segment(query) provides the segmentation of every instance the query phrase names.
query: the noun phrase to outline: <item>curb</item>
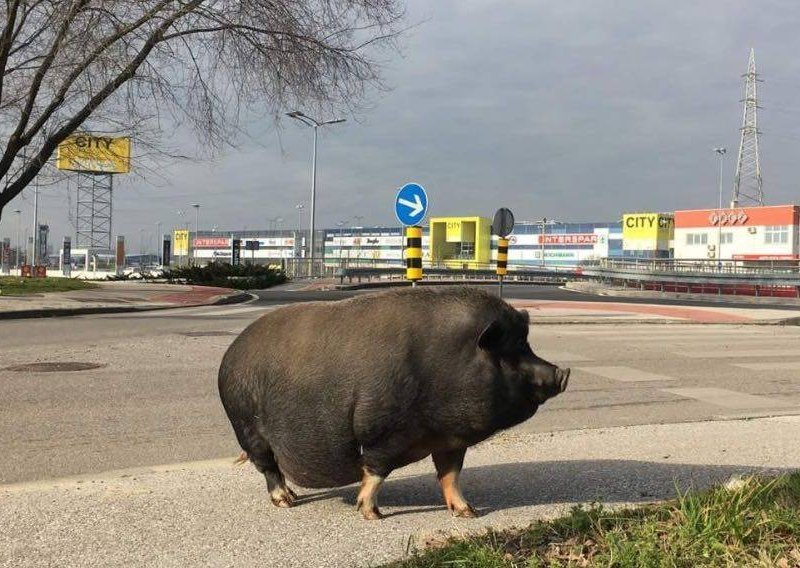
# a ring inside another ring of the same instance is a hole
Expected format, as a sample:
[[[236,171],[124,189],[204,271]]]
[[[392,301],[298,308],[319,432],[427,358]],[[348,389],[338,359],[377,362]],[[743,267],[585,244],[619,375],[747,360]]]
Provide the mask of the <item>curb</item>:
[[[0,320],[28,319],[58,317],[66,317],[84,315],[110,314],[140,312],[208,306],[238,304],[256,299],[255,295],[245,292],[239,292],[226,295],[213,302],[201,304],[171,305],[164,305],[150,306],[146,305],[89,307],[73,308],[47,308],[24,310],[19,310],[7,312],[0,312]]]
[[[410,287],[412,282],[405,280],[398,281],[376,282],[371,282],[356,284],[334,284],[328,289],[341,290],[378,289],[396,287]],[[499,286],[497,281],[482,280],[472,281],[424,280],[418,282],[418,286],[481,286]],[[563,286],[563,282],[542,282],[504,281],[503,286],[525,285],[529,285],[556,287]]]

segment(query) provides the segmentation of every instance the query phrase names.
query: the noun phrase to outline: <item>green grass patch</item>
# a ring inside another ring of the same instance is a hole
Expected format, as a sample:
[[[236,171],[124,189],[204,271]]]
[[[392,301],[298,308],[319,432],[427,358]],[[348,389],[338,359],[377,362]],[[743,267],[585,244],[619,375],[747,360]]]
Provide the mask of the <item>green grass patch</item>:
[[[16,296],[54,292],[59,292],[98,288],[97,284],[81,280],[66,278],[22,278],[21,277],[0,277],[0,295],[5,296]]]
[[[539,568],[600,566],[625,568],[642,567],[688,568],[701,567],[766,567],[791,568],[800,566],[800,472],[772,479],[755,477],[738,480],[701,492],[679,492],[674,501],[615,511],[596,504],[573,508],[570,514],[552,521],[537,521],[525,529],[494,531],[466,539],[451,539],[420,550],[413,550],[406,559],[387,565],[392,568],[466,567],[485,568]]]

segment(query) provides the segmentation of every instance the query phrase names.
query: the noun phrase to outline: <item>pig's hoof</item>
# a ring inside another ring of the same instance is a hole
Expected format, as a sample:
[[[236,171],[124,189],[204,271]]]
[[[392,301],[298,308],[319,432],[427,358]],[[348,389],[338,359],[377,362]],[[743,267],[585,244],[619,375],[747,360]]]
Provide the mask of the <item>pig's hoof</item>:
[[[362,512],[363,517],[367,520],[380,520],[384,517],[376,507],[371,509],[363,509]]]
[[[281,508],[288,508],[293,506],[296,496],[291,489],[286,488],[283,490],[279,490],[272,493],[270,495],[271,500],[274,505]]]
[[[464,506],[464,507],[456,509],[456,508],[452,509],[452,516],[459,518],[476,518],[480,515],[469,505]]]

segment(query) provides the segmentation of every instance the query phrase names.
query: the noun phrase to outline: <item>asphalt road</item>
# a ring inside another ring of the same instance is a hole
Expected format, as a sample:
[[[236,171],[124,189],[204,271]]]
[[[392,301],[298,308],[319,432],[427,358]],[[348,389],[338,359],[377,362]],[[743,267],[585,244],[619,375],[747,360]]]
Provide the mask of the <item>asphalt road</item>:
[[[542,357],[573,368],[569,391],[547,403],[530,421],[468,452],[464,491],[484,517],[466,523],[450,519],[441,507],[429,459],[394,473],[382,494],[382,507],[391,516],[377,524],[363,522],[353,511],[354,488],[300,492],[302,505],[285,512],[269,506],[263,481],[250,466],[232,468],[238,448],[216,393],[216,371],[223,353],[238,332],[266,310],[277,298],[261,293],[262,300],[250,304],[110,315],[0,322],[0,525],[5,527],[0,544],[0,565],[141,566],[149,565],[290,566],[362,565],[400,556],[411,537],[419,544],[438,530],[459,530],[524,523],[532,518],[557,514],[571,503],[594,500],[632,502],[672,496],[675,483],[705,485],[737,473],[800,467],[796,450],[800,427],[800,328],[779,326],[602,324],[532,326],[530,343]],[[40,362],[97,364],[99,368],[77,371],[29,372],[11,367]],[[761,415],[786,415],[761,421]]]
[[[253,304],[125,314],[0,322],[0,343],[4,346],[0,375],[0,455],[14,457],[0,461],[0,484],[146,465],[234,456],[238,449],[218,399],[215,374],[223,354],[235,335],[269,307]],[[633,325],[629,324],[532,326],[531,342],[538,354],[558,364],[575,368],[569,391],[545,405],[536,417],[518,428],[522,431],[533,432],[701,420],[771,408],[772,401],[781,410],[800,409],[800,328],[760,326]],[[667,389],[716,388],[766,397],[766,401],[726,408],[695,398],[677,395]],[[26,372],[8,370],[11,366],[42,362],[98,364],[100,368],[82,371]],[[758,368],[782,362],[786,368]]]
[[[746,300],[720,297],[719,301],[703,300],[659,298],[639,298],[607,296],[581,293],[558,286],[516,285],[507,284],[504,288],[504,297],[508,299],[518,299],[560,301],[577,301],[603,303],[615,303],[648,304],[672,306],[711,307],[734,307],[742,309],[774,309],[790,311],[797,310],[797,306],[778,303],[750,303]],[[333,301],[367,293],[375,293],[381,289],[313,291],[291,288],[280,288],[252,291],[258,298],[256,305],[269,306],[310,301]],[[486,287],[497,288],[493,285],[481,285]]]

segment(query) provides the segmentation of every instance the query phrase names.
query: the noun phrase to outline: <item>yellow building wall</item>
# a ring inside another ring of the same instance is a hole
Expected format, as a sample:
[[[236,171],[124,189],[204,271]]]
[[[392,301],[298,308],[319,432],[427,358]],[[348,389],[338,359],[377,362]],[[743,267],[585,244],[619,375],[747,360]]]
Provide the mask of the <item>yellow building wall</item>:
[[[472,269],[485,268],[490,263],[491,255],[490,247],[491,241],[491,220],[487,218],[474,216],[476,217],[439,217],[431,218],[429,224],[431,262],[434,266],[439,265],[455,268],[468,268]]]
[[[628,213],[623,215],[623,249],[635,251],[650,250],[668,250],[670,241],[674,238],[674,218],[673,214],[655,213]]]

